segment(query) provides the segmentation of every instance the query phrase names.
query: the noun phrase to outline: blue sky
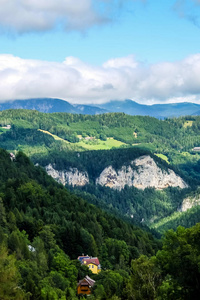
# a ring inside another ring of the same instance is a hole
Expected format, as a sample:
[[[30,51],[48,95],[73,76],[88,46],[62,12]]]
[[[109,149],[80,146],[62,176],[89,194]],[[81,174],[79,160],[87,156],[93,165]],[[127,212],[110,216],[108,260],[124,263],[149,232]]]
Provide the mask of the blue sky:
[[[140,103],[150,104],[155,103],[180,102],[187,101],[200,103],[200,0],[159,0],[82,0],[78,1],[66,0],[0,0],[0,50],[0,101],[15,99],[24,99],[34,97],[58,97],[73,103],[99,103],[114,100],[132,99]]]

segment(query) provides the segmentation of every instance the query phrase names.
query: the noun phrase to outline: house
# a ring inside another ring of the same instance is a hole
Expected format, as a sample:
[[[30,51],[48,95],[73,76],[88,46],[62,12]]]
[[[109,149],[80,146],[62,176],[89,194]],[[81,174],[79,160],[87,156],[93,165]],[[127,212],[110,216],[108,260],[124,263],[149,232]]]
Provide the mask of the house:
[[[200,147],[195,147],[191,150],[199,152],[200,151]]]
[[[2,126],[2,128],[7,129],[11,129],[11,125],[4,125],[6,126]]]
[[[87,254],[86,257],[83,253],[81,257],[80,255],[77,259],[82,263],[82,260],[85,259],[89,259],[90,258]]]
[[[92,287],[94,286],[95,282],[95,281],[90,278],[90,277],[86,275],[86,277],[78,282],[77,287],[77,293],[80,294],[84,294],[88,295],[91,294]]]
[[[101,271],[101,266],[98,258],[96,257],[88,257],[90,258],[86,258],[82,259],[82,260],[81,264],[84,265],[88,266],[88,267],[91,271],[92,273],[97,274]]]
[[[82,265],[86,265],[91,271],[92,273],[97,274],[101,271],[101,266],[98,258],[96,257],[91,257],[87,255],[82,254],[82,256],[79,256],[77,259],[80,261]]]

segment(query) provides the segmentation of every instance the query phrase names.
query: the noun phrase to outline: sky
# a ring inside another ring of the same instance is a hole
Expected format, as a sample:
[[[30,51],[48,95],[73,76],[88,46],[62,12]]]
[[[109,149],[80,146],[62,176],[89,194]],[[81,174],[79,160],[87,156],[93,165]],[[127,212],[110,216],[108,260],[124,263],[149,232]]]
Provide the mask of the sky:
[[[61,98],[71,103],[90,104],[98,104],[113,100],[120,100],[131,99],[142,104],[185,102],[191,102],[200,103],[200,0],[74,0],[0,0],[0,102],[17,99],[40,98]]]

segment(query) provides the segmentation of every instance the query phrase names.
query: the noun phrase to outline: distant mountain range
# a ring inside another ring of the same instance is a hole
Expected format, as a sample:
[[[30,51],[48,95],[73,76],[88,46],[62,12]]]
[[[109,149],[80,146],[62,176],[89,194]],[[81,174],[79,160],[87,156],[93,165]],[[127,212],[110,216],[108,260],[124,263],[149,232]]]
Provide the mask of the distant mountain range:
[[[126,100],[122,101],[112,101],[98,106],[112,112],[123,112],[130,115],[144,115],[142,116],[148,115],[154,117],[164,119],[162,118],[171,117],[176,117],[188,115],[200,115],[200,105],[198,104],[185,102],[181,103],[160,104],[150,105],[143,105],[131,100]]]
[[[58,112],[64,112],[80,114],[87,114],[92,115],[105,113],[110,112],[123,112],[130,115],[139,115],[146,116],[146,115],[162,119],[169,117],[176,117],[188,115],[200,115],[200,104],[190,103],[186,102],[180,103],[160,104],[150,105],[143,105],[136,102],[128,99],[123,101],[111,101],[103,104],[93,105],[72,104],[66,101],[60,99],[48,98],[35,98],[37,99],[17,100],[0,103],[0,110],[13,109],[26,109],[37,110],[41,112],[49,113]]]
[[[64,112],[76,114],[87,114],[91,115],[100,114],[108,112],[108,111],[102,108],[97,107],[88,105],[75,105],[71,104],[68,102],[60,99],[48,98],[35,98],[37,99],[17,100],[0,103],[0,110],[13,109],[22,109],[37,110],[41,112],[49,113],[60,112]]]

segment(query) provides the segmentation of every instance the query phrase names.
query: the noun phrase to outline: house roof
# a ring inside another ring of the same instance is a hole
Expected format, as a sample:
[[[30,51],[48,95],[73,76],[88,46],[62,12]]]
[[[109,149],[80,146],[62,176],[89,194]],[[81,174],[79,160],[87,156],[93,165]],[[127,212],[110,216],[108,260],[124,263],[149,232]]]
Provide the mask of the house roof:
[[[92,258],[87,258],[82,260],[82,264],[83,264],[87,265],[91,263],[97,265],[97,267],[100,263],[98,258],[96,257]]]
[[[81,263],[83,259],[89,259],[90,258],[87,254],[86,256],[82,255],[83,256],[78,256],[77,260],[78,259]]]
[[[78,282],[78,286],[81,285],[88,286],[86,285],[93,287],[95,283],[96,282],[87,275],[86,276],[86,277]]]

